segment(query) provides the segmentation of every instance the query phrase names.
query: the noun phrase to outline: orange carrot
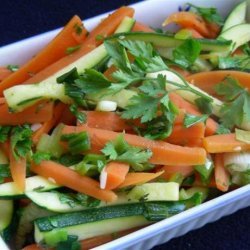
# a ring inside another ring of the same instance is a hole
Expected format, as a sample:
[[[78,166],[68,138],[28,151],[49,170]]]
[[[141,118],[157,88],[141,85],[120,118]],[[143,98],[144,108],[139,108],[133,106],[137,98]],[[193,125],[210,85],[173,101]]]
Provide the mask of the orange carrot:
[[[87,35],[87,31],[82,25],[82,21],[78,16],[74,16],[57,36],[45,47],[34,57],[26,63],[18,70],[12,74],[3,81],[1,82],[0,87],[0,96],[2,96],[4,90],[18,84],[22,83],[31,77],[31,74],[35,74],[39,72],[53,63],[62,58],[66,56],[66,48],[75,46],[80,43],[74,39],[79,32],[76,28],[81,28],[81,37]]]
[[[114,131],[120,131],[127,130],[131,129],[131,125],[130,127],[126,122],[126,120],[122,119],[119,115],[114,112],[110,112],[92,111],[84,111],[87,117],[87,123],[83,125],[85,125],[86,125],[90,127],[104,129]],[[82,124],[79,124],[78,122],[78,126],[82,126]]]
[[[43,249],[40,245],[36,244],[32,244],[27,246],[26,245],[23,249],[22,247],[22,250],[43,250]],[[48,250],[50,249],[45,248]]]
[[[25,191],[25,187],[26,169],[26,158],[22,158],[16,159],[15,158],[13,154],[11,149],[9,149],[9,155],[10,167],[11,175],[16,186],[20,192],[21,193],[23,193]]]
[[[129,16],[133,16],[134,12],[133,8],[125,7],[121,7],[114,12],[105,19],[92,31],[89,34],[82,44],[81,48],[73,53],[57,61],[40,72],[25,82],[28,83],[34,83],[39,82],[45,79],[54,74],[63,68],[85,55],[91,51],[103,41],[95,38],[99,35],[106,37],[112,34],[122,21],[124,17]]]
[[[187,81],[188,81],[211,95],[216,96],[214,86],[219,83],[224,79],[229,76],[238,80],[241,85],[248,89],[250,89],[250,74],[245,72],[236,71],[230,70],[220,70],[222,71],[217,71],[205,72],[197,73],[186,77]]]
[[[163,173],[163,171],[155,173],[138,172],[130,173],[128,173],[124,181],[119,187],[120,188],[128,187],[129,186],[142,184],[150,181],[162,175]]]
[[[173,128],[173,130],[171,134],[166,140],[168,142],[173,144],[182,145],[189,145],[189,142],[193,142],[194,139],[200,139],[200,140],[204,138],[205,127],[204,123],[198,123],[188,128],[186,128],[182,125],[184,124],[176,124]]]
[[[115,65],[111,65],[104,73],[105,77],[106,77],[110,80],[113,80],[112,75],[117,69]]]
[[[209,28],[207,24],[202,17],[195,13],[189,12],[177,12],[179,13],[174,13],[168,16],[166,20],[164,21],[163,25],[165,26],[171,23],[175,23],[182,27],[183,28],[191,28],[197,31],[203,36],[209,38],[214,38],[218,35],[214,33],[214,28],[213,30],[209,30]]]
[[[203,34],[208,35],[209,32],[207,30],[206,24],[202,18],[196,14],[191,12],[176,12],[178,13],[174,13],[168,16],[163,23],[163,26],[166,26],[172,23],[176,23],[177,24],[183,28],[191,28],[196,30]]]
[[[230,176],[224,165],[224,163],[223,154],[216,154],[214,159],[215,169],[215,179],[216,185],[218,189],[224,192],[228,191],[230,182]]]
[[[169,98],[170,96],[170,99],[175,105],[181,109],[185,110],[186,112],[187,113],[199,116],[201,114],[195,105],[192,104],[183,99],[182,97],[177,94],[173,93],[170,93]],[[206,124],[205,135],[207,136],[215,134],[216,130],[217,130],[218,126],[217,122],[210,118],[208,118],[206,122]]]
[[[33,172],[46,178],[50,178],[54,179],[56,183],[60,185],[65,186],[74,190],[88,195],[107,202],[116,200],[117,196],[114,192],[107,190],[101,190],[99,186],[99,182],[86,176],[82,176],[70,169],[58,163],[51,161],[43,161],[38,165],[32,164],[31,169]]]
[[[144,24],[137,21],[134,25],[132,29],[133,32],[155,32],[154,30],[147,25]]]
[[[15,113],[10,113],[9,110],[8,106],[6,103],[2,104],[0,104],[0,125],[19,125],[27,123],[34,124],[32,123],[37,123],[46,122],[52,118],[53,112],[53,103],[51,102],[40,102],[28,108],[21,112]]]
[[[48,133],[52,128],[58,124],[59,120],[60,119],[62,115],[64,110],[65,110],[66,105],[62,103],[60,103],[55,106],[53,116],[48,120],[44,123],[43,123],[42,127],[35,131],[32,137],[33,142],[36,144],[37,144],[40,139],[42,135]]]
[[[204,36],[203,36],[196,30],[192,28],[187,28],[188,31],[191,32],[192,37],[195,38],[204,38]]]
[[[0,83],[6,78],[13,73],[12,71],[5,67],[0,67]]]
[[[65,106],[65,109],[63,110],[63,114],[60,118],[58,124],[61,123],[65,124],[66,125],[75,125],[77,124],[76,117],[71,111],[70,112],[69,106]]]
[[[81,245],[81,250],[88,250],[96,247],[109,242],[116,239],[124,236],[128,234],[136,231],[142,228],[143,227],[138,227],[130,229],[115,233],[116,234],[110,234],[106,235],[98,236],[91,238],[83,240],[80,241]]]
[[[183,76],[184,77],[186,77],[190,75],[191,73],[190,72],[175,65],[171,65],[170,68],[172,69]]]
[[[122,183],[123,183],[127,174],[129,170],[129,165],[124,163],[118,162],[113,162],[115,161],[108,163],[104,170],[107,174],[106,184],[105,189],[108,190],[112,190],[116,188]]]
[[[4,97],[0,97],[0,104],[5,104],[6,102],[5,98]]]
[[[215,153],[234,152],[238,152],[243,151],[250,150],[250,144],[249,144],[236,140],[235,134],[233,133],[229,134],[227,134],[215,135],[207,137],[205,137],[203,142],[204,144],[204,148],[210,153]]]
[[[128,234],[136,231],[142,228],[143,227],[137,227],[135,228],[134,228],[111,234],[104,235],[98,236],[80,241],[81,246],[81,250],[88,250],[104,244],[124,236]],[[23,248],[22,250],[44,250],[37,244],[32,244]],[[46,248],[46,250],[51,250],[47,248]]]
[[[164,173],[160,176],[163,178],[169,180],[173,175],[177,173],[182,174],[183,177],[187,177],[191,175],[194,171],[194,166],[174,166],[170,165],[172,166],[163,166],[161,169],[160,167],[160,171],[164,171]]]
[[[154,164],[165,165],[193,165],[204,164],[206,159],[206,151],[202,148],[196,148],[182,147],[177,145],[173,145],[166,142],[160,141],[155,141],[144,138],[136,135],[128,134],[124,134],[125,140],[131,145],[140,147],[151,150],[153,154],[149,161]],[[84,126],[79,127],[69,126],[65,126],[63,129],[62,134],[77,133],[84,131],[88,132],[91,142],[91,152],[99,152],[104,146],[107,142],[116,139],[119,134],[115,132],[106,130],[91,128]]]

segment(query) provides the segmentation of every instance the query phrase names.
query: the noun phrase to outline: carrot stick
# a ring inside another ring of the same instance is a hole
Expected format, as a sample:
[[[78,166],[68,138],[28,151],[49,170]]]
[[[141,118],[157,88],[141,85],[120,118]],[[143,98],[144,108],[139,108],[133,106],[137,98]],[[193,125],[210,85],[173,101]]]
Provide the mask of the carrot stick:
[[[13,73],[12,71],[5,67],[0,67],[0,83],[9,76]]]
[[[182,27],[183,28],[191,28],[197,31],[203,36],[209,38],[214,38],[218,35],[214,33],[214,30],[209,30],[209,28],[207,25],[207,24],[202,17],[195,13],[189,12],[177,12],[179,13],[174,13],[168,16],[166,20],[164,21],[163,25],[165,26],[170,24],[171,23],[175,23]]]
[[[137,21],[134,25],[132,29],[133,32],[155,32],[154,30],[147,25],[144,24]]]
[[[105,186],[105,190],[112,190],[116,188],[122,183],[123,183],[129,170],[129,165],[124,163],[118,162],[111,162],[109,163],[108,163],[104,170],[107,174],[106,184]]]
[[[52,117],[53,113],[53,103],[51,102],[40,102],[28,108],[21,112],[15,113],[10,113],[9,110],[8,106],[6,103],[2,104],[0,104],[0,125],[19,125],[27,123],[33,124],[34,123],[38,123],[45,122],[49,121]]]
[[[214,159],[215,169],[215,179],[216,185],[218,189],[224,192],[228,191],[229,187],[230,180],[230,176],[224,165],[224,163],[223,154],[216,154]]]
[[[87,117],[87,121],[85,125],[95,128],[104,129],[114,131],[122,131],[131,129],[131,128],[126,122],[126,120],[122,119],[119,115],[114,112],[110,112],[92,111],[84,111]],[[82,126],[83,125],[78,123],[78,126]]]
[[[43,248],[37,244],[33,244],[26,246],[23,248],[21,249],[24,250],[43,250]],[[50,249],[45,248],[48,250]]]
[[[22,83],[31,77],[31,74],[36,74],[53,63],[62,58],[66,56],[66,49],[75,46],[79,43],[75,38],[79,32],[77,32],[77,27],[80,27],[81,31],[81,37],[86,36],[88,31],[82,26],[82,21],[78,16],[74,16],[66,25],[60,33],[45,47],[34,57],[26,63],[18,70],[12,74],[7,78],[1,82],[0,87],[0,96],[2,96],[4,90],[18,84]]]
[[[33,172],[46,178],[53,178],[57,184],[70,188],[74,190],[88,195],[107,202],[114,201],[117,197],[115,193],[111,191],[107,190],[101,190],[99,186],[100,183],[89,177],[80,175],[74,171],[58,163],[51,161],[43,161],[38,165],[32,164],[31,168],[32,172]]]
[[[196,30],[192,28],[187,28],[187,29],[191,34],[193,38],[204,38],[204,36],[203,36]]]
[[[38,129],[38,130],[33,133],[32,139],[35,145],[36,144],[37,144],[40,139],[42,135],[48,133],[52,128],[58,124],[59,120],[61,117],[65,109],[66,105],[62,103],[60,103],[55,106],[53,116],[48,120],[44,123],[43,123],[42,127]]]
[[[105,77],[106,77],[110,80],[113,80],[112,75],[117,69],[115,65],[111,65],[104,73]]]
[[[183,99],[182,97],[177,94],[173,93],[170,93],[169,95],[170,99],[175,105],[181,109],[185,110],[185,112],[191,114],[199,116],[201,114],[195,105],[192,104]],[[208,118],[206,122],[205,135],[207,136],[215,134],[218,127],[218,123],[213,120],[214,119]]]
[[[235,134],[233,133],[229,134],[227,134],[215,135],[207,137],[205,137],[203,142],[204,144],[204,148],[210,153],[215,153],[234,152],[238,152],[243,151],[250,150],[250,144],[249,144],[236,140]]]
[[[124,134],[125,140],[131,145],[151,150],[153,154],[149,161],[154,164],[167,165],[193,165],[204,164],[206,159],[206,154],[204,148],[195,148],[183,147],[166,143],[168,142],[150,140],[136,135],[128,134]],[[79,127],[69,126],[65,126],[63,129],[62,134],[77,133],[84,131],[88,132],[91,142],[91,152],[99,152],[104,146],[108,142],[116,139],[119,134],[115,132],[106,130],[91,128],[85,126]]]
[[[186,77],[186,80],[205,91],[206,92],[211,95],[216,96],[216,92],[215,91],[214,86],[222,81],[227,77],[229,76],[238,80],[241,85],[248,89],[250,89],[250,74],[245,72],[236,71],[230,70],[220,70],[222,71],[217,71],[205,72],[197,73]]]
[[[39,82],[45,79],[54,74],[60,70],[88,53],[94,49],[98,45],[103,41],[96,39],[97,35],[101,36],[106,37],[112,34],[122,21],[124,17],[129,16],[133,16],[134,12],[133,8],[125,7],[121,7],[114,12],[105,19],[92,31],[89,34],[82,44],[80,49],[69,55],[57,61],[40,72],[25,82],[28,83],[34,83]]]
[[[182,125],[184,124],[176,124],[173,128],[171,135],[165,140],[170,143],[184,146],[189,144],[189,142],[193,142],[194,139],[200,139],[200,140],[204,138],[205,127],[204,123],[198,123],[188,128],[186,128]]]
[[[138,227],[134,228],[111,234],[104,235],[98,236],[80,241],[81,246],[81,250],[88,250],[104,244],[129,234],[138,230],[142,228],[143,227]],[[22,250],[42,250],[42,248],[37,244],[32,244],[23,248]],[[48,250],[51,250],[47,248],[45,248]]]
[[[167,180],[169,180],[173,175],[177,173],[182,174],[183,177],[187,177],[191,175],[194,171],[194,166],[174,166],[170,165],[172,166],[162,166],[164,167],[160,168],[160,171],[164,171],[164,173],[160,176],[163,178]]]
[[[6,102],[5,98],[4,97],[0,97],[0,104],[5,104]]]
[[[16,159],[15,158],[13,154],[11,149],[9,149],[9,158],[11,175],[16,186],[20,192],[21,193],[23,193],[25,190],[25,186],[26,168],[26,158],[22,158]]]
[[[163,173],[163,171],[155,173],[138,172],[136,173],[128,173],[124,181],[119,187],[120,188],[128,187],[129,186],[142,184],[150,181],[162,175]]]

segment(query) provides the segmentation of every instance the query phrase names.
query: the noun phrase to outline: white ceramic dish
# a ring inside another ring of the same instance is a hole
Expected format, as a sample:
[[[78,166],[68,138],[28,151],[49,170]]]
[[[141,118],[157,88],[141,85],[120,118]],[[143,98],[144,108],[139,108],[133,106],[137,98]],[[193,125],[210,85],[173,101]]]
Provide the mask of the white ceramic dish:
[[[181,236],[191,230],[199,228],[208,223],[219,219],[224,216],[231,214],[245,207],[250,206],[250,185],[249,185],[228,193],[182,213],[173,217],[154,224],[131,234],[96,248],[96,250],[111,249],[129,249],[144,250],[149,249],[156,245],[166,242],[175,237]],[[146,1],[133,5],[136,11],[136,19],[141,21],[154,27],[160,27],[161,23],[168,14],[177,11],[178,7],[187,2],[192,2],[197,5],[210,6],[215,6],[220,10],[221,14],[225,16],[234,5],[240,1],[234,0],[212,0],[208,1],[196,0],[153,0]],[[0,65],[15,64],[21,64],[31,57],[44,45],[55,36],[59,29],[52,31],[5,46],[0,49]],[[107,14],[104,14],[85,21],[86,27],[90,29],[95,26],[102,17]],[[0,237],[0,250],[8,249],[4,244]]]

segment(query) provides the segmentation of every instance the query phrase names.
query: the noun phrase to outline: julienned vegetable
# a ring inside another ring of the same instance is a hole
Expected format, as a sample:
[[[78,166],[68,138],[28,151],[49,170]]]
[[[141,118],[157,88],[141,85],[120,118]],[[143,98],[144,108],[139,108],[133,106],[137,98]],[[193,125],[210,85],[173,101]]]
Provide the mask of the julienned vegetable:
[[[250,183],[249,155],[250,143],[250,106],[248,59],[250,54],[249,39],[249,25],[246,21],[246,1],[235,7],[224,22],[215,8],[204,8],[190,4],[190,12],[172,13],[162,24],[177,23],[181,29],[170,35],[164,31],[160,33],[133,18],[134,10],[128,7],[121,7],[97,25],[92,31],[88,32],[78,17],[73,17],[60,34],[33,58],[19,69],[14,63],[0,68],[0,92],[5,96],[0,99],[0,234],[7,242],[14,242],[16,249],[86,249],[111,241],[114,233],[119,237],[147,225],[174,215],[207,200],[212,187],[224,192]],[[24,246],[26,241],[33,238],[32,245]],[[32,78],[27,71],[37,73]]]

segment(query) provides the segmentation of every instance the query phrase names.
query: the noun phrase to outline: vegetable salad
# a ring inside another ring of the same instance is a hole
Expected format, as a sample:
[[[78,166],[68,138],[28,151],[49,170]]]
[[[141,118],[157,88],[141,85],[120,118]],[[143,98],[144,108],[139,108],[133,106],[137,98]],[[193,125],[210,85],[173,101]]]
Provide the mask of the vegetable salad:
[[[74,16],[51,42],[23,65],[8,65],[0,68],[0,234],[11,249],[35,250],[40,249],[89,249],[116,239],[160,220],[167,218],[231,190],[250,183],[249,153],[250,147],[250,96],[249,92],[250,46],[250,25],[246,21],[246,1],[236,5],[224,21],[215,8],[208,8],[187,4],[163,20],[162,27],[150,27],[134,19],[134,10],[129,7],[121,7],[104,19],[92,30],[88,31],[78,16]],[[175,32],[169,31],[168,26],[174,23],[178,27]]]

